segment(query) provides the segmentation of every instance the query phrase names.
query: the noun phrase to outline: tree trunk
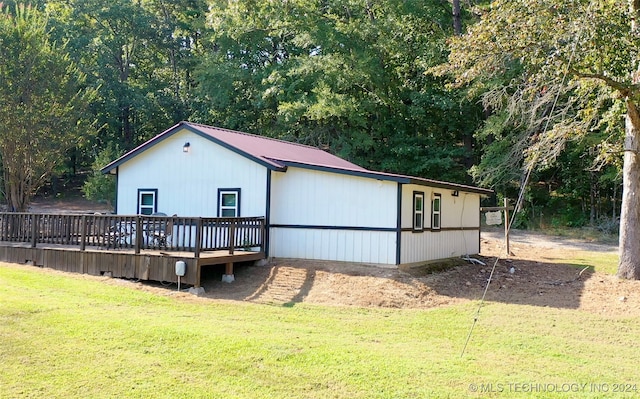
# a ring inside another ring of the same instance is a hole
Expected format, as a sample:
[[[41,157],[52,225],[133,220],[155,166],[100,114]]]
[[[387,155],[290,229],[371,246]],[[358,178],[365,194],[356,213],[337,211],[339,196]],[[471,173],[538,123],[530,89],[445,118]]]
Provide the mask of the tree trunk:
[[[596,222],[596,205],[597,203],[596,199],[597,193],[597,180],[594,172],[590,172],[590,226],[594,226]]]
[[[462,33],[461,11],[460,6],[460,0],[453,0],[452,7],[453,22],[454,34],[459,37]]]
[[[628,279],[640,279],[640,161],[639,157],[640,151],[639,139],[640,123],[640,115],[631,100],[627,100],[627,115],[625,123],[625,148],[623,170],[623,185],[620,224],[618,277]]]
[[[5,197],[9,213],[10,212],[26,212],[29,204],[30,196],[28,178],[25,173],[20,173],[14,168],[5,166],[3,172]]]
[[[633,97],[633,90],[626,97],[627,114],[625,120],[625,135],[623,173],[623,185],[620,224],[619,245],[619,262],[617,276],[621,278],[632,279],[640,279],[640,150],[639,136],[640,128],[640,115]],[[631,17],[631,34],[637,33],[638,29],[637,21],[640,16],[640,0],[629,0],[629,9]],[[634,84],[638,82],[638,54],[632,54],[635,61],[634,69],[631,73],[631,79]]]

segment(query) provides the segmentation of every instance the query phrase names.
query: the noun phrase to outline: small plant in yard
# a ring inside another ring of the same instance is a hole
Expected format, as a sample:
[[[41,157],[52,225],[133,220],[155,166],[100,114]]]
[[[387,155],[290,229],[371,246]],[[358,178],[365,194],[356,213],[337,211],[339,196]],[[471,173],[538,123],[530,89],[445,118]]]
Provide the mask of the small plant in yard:
[[[614,235],[618,233],[620,227],[620,223],[619,218],[603,217],[597,221],[596,226],[597,230],[605,234]]]

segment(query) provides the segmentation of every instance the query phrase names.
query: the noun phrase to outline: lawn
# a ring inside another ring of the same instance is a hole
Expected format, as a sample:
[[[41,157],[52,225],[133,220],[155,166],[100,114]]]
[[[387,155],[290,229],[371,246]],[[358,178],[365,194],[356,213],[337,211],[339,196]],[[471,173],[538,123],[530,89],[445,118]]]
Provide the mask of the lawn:
[[[462,351],[478,307],[477,301],[427,310],[371,309],[307,305],[279,306],[162,295],[81,276],[63,274],[31,267],[0,264],[0,398],[351,398],[454,398],[605,397],[618,398],[639,396],[640,382],[636,361],[640,356],[640,318],[603,316],[577,310],[498,303],[485,303],[464,355]]]

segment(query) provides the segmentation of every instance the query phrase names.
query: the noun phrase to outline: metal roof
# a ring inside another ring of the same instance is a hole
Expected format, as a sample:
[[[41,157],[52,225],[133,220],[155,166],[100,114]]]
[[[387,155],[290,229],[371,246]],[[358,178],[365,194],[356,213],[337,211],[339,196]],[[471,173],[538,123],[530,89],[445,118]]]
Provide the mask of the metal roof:
[[[225,148],[244,156],[272,170],[285,171],[289,166],[330,172],[398,182],[406,184],[414,184],[477,193],[486,195],[491,194],[492,190],[477,187],[445,182],[423,178],[373,171],[369,170],[315,147],[270,138],[211,126],[183,121],[163,132],[115,160],[102,169],[102,173],[116,173],[118,166],[165,139],[184,129],[209,139]]]
[[[280,168],[285,167],[286,162],[296,162],[341,169],[350,170],[365,171],[366,169],[329,153],[318,148],[271,138],[199,124],[185,122],[186,125],[198,130],[245,153],[262,160],[275,163]]]

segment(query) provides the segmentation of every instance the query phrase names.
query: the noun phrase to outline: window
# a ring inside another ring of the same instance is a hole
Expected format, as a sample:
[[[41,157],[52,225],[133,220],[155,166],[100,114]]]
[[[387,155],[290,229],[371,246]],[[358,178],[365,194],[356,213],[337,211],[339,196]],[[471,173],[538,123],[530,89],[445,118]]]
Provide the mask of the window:
[[[432,199],[432,227],[431,225],[432,230],[440,230],[441,226],[441,194],[434,193]]]
[[[150,215],[157,212],[157,189],[138,189],[138,214],[145,215]]]
[[[413,231],[422,231],[424,227],[424,192],[414,192],[413,195]]]
[[[240,188],[234,189],[218,189],[218,217],[240,217]]]

